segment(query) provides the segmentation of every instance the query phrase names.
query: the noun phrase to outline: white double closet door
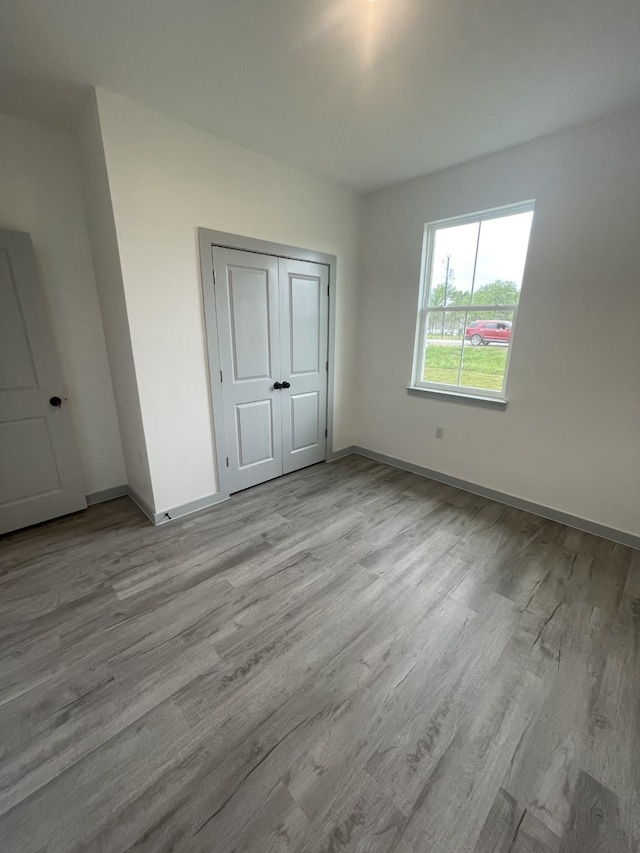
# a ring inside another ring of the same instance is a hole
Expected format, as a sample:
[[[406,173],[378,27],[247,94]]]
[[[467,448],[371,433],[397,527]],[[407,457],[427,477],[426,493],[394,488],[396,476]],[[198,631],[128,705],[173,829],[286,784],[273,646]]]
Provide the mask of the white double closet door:
[[[228,482],[231,493],[326,459],[328,307],[328,267],[322,264],[214,247],[213,256],[216,309],[221,372]]]

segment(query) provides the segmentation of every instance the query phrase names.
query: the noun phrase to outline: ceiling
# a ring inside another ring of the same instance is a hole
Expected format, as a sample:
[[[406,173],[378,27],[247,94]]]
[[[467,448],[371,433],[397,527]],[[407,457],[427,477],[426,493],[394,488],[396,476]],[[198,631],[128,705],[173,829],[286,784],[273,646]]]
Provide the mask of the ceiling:
[[[364,190],[433,171],[595,118],[640,100],[640,2],[636,0],[317,0],[0,0],[0,109],[57,124],[70,120],[86,85],[96,85],[276,159]]]

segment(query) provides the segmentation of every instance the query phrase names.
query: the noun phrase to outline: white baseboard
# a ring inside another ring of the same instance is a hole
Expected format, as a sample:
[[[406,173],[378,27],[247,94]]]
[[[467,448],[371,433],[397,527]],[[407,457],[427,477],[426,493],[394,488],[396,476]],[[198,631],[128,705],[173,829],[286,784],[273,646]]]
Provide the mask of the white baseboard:
[[[217,493],[161,512],[157,512],[132,488],[128,486],[128,494],[154,525],[162,525],[217,504],[229,499],[227,495]]]
[[[640,550],[640,536],[613,528],[486,487],[356,445],[352,445],[328,454],[327,463],[355,454],[438,481],[487,498],[607,539]],[[128,495],[138,506],[154,525],[164,524],[215,505],[228,499],[228,495],[217,493],[158,513],[139,495],[129,486],[123,485],[86,495],[88,506]]]
[[[364,457],[429,478],[528,512],[604,538],[635,549],[640,550],[640,536],[613,528],[517,497],[408,462],[358,446],[354,446],[353,452]]]
[[[344,457],[358,452],[355,445],[353,445],[334,451],[328,452],[327,455],[326,462],[331,462]]]
[[[160,513],[155,513],[155,517],[154,524],[159,525],[167,523],[223,502],[229,499],[228,495],[217,493],[205,497],[168,510]]]
[[[129,495],[129,488],[125,483],[123,485],[117,486],[102,490],[86,495],[86,500],[88,505],[93,505]]]

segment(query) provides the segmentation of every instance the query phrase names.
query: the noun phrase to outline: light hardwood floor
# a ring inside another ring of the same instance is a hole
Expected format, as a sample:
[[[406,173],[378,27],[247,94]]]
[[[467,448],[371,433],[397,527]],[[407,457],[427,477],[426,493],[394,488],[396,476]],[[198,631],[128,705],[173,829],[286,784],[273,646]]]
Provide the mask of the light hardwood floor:
[[[640,842],[640,552],[362,458],[352,457],[269,482],[187,520],[153,529],[126,498],[0,540],[1,694],[0,848],[3,852],[144,851],[371,853],[633,853]]]

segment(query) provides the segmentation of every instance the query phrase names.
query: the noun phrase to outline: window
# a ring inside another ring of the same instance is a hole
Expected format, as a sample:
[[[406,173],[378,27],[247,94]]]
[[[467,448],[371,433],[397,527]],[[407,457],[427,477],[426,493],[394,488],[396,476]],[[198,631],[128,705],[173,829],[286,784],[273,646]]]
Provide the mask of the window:
[[[522,204],[429,224],[425,227],[423,269],[414,363],[413,387],[470,396],[491,397],[504,400],[509,359],[533,215],[533,201]]]

